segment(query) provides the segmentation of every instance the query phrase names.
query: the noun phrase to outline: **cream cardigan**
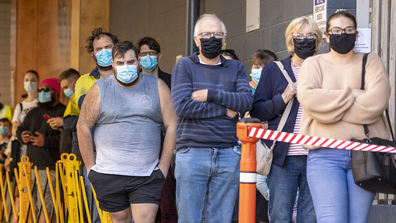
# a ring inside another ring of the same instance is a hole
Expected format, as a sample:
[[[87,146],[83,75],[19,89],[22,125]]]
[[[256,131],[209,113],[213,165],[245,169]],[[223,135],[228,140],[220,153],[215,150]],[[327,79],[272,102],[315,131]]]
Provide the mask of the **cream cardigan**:
[[[362,124],[367,124],[370,132],[370,137],[379,137],[389,139],[389,127],[383,113],[387,106],[390,94],[390,86],[387,73],[380,59],[376,54],[370,53],[367,58],[365,81],[365,90],[360,90],[363,54],[355,53],[352,62],[345,65],[335,65],[330,63],[323,58],[323,54],[311,57],[305,60],[301,68],[297,84],[297,97],[303,108],[300,132],[301,134],[345,140],[358,139],[366,138]],[[304,148],[311,149],[316,148],[311,146],[304,146]]]

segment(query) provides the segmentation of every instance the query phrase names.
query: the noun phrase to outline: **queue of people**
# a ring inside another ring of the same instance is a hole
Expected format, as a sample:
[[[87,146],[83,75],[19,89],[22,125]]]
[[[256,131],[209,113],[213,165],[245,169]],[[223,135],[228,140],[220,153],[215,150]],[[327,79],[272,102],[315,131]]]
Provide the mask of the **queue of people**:
[[[162,222],[167,223],[238,222],[238,198],[241,148],[236,135],[236,123],[243,117],[259,118],[265,128],[276,131],[288,103],[293,103],[282,131],[344,140],[363,139],[362,125],[367,124],[373,136],[389,138],[389,127],[382,114],[387,106],[390,93],[390,86],[386,70],[377,55],[369,53],[366,68],[365,90],[360,89],[363,54],[353,52],[353,47],[358,34],[356,18],[344,10],[340,10],[330,16],[326,25],[325,39],[329,44],[329,53],[315,55],[323,38],[322,33],[312,19],[304,16],[294,19],[285,30],[286,46],[290,56],[280,61],[286,73],[294,83],[288,83],[276,62],[278,57],[269,50],[259,50],[253,54],[249,81],[243,65],[232,49],[221,50],[226,42],[227,32],[225,24],[214,14],[204,14],[197,20],[194,31],[194,39],[199,51],[178,60],[171,75],[162,71],[158,65],[162,55],[159,43],[151,37],[141,38],[136,46],[131,41],[119,41],[116,36],[100,28],[93,30],[87,41],[87,50],[97,64],[90,73],[81,75],[74,69],[65,70],[59,77],[42,80],[39,85],[39,74],[33,70],[27,71],[24,78],[24,87],[27,92],[27,98],[17,105],[12,120],[6,106],[1,103],[0,132],[0,145],[7,149],[0,157],[5,163],[5,169],[10,172],[17,158],[26,154],[39,170],[41,185],[47,180],[44,170],[49,167],[53,176],[55,164],[63,151],[75,154],[84,167],[83,173],[88,196],[92,196],[90,184],[95,188],[100,209],[109,212],[112,222]],[[256,221],[261,222],[288,223],[333,222],[366,222],[375,193],[366,191],[355,184],[352,176],[350,151],[306,146],[277,142],[274,149],[271,170],[268,176],[257,175]],[[45,197],[47,210],[53,210],[51,196],[48,189]],[[100,222],[97,210],[93,210],[93,222]],[[274,141],[261,140],[266,146],[271,147]],[[62,91],[67,99],[61,103],[60,98]],[[42,213],[40,222],[46,222]],[[42,206],[38,198],[37,206]]]

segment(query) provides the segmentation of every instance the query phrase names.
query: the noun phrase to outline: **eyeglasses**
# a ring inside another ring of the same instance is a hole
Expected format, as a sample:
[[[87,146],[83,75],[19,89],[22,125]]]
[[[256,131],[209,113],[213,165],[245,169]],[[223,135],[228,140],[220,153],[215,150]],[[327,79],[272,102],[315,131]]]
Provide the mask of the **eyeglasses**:
[[[306,35],[301,34],[297,34],[293,35],[293,38],[297,40],[298,41],[303,41],[305,38],[311,41],[312,41],[316,40],[317,36],[316,34],[311,33]]]
[[[159,54],[155,51],[149,51],[147,52],[143,52],[139,53],[139,55],[137,56],[143,57],[148,55],[151,56],[156,56]]]
[[[202,37],[200,38],[209,38],[213,36],[216,38],[222,38],[224,34],[223,32],[203,32],[197,35]]]
[[[50,90],[50,88],[48,87],[44,87],[46,88],[39,88],[38,91],[39,92],[45,91],[43,92],[49,92]]]
[[[328,33],[330,34],[337,35],[341,35],[343,32],[347,34],[355,34],[356,32],[356,28],[352,26],[348,26],[350,27],[345,27],[347,28],[342,29],[339,27],[335,27],[331,29],[329,29]]]

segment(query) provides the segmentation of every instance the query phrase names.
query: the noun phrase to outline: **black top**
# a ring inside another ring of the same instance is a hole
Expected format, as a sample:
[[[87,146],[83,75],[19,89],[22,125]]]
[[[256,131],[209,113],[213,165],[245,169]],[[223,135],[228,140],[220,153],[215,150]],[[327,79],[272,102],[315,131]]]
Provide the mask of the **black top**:
[[[41,133],[45,135],[44,147],[40,147],[34,146],[29,143],[27,146],[27,156],[29,157],[29,161],[33,163],[33,166],[37,166],[39,170],[40,169],[44,169],[48,166],[51,170],[55,168],[55,164],[60,158],[59,148],[61,132],[57,130],[53,130],[49,125],[43,115],[46,114],[50,117],[63,117],[64,112],[66,107],[60,103],[55,106],[50,108],[36,107],[28,113],[22,124],[18,127],[17,131],[17,135],[18,141],[22,144],[24,144],[21,139],[22,132],[26,130],[32,132],[35,136],[35,132]]]
[[[171,88],[171,75],[168,73],[166,73],[161,70],[160,69],[158,66],[158,78],[162,79],[167,85],[169,88],[170,90]]]

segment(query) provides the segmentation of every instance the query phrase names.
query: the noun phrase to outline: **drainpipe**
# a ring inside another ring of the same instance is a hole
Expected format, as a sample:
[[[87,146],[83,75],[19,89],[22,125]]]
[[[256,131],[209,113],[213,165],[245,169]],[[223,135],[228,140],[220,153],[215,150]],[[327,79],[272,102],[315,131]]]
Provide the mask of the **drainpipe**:
[[[200,5],[200,0],[186,0],[187,2],[187,10],[186,17],[187,15],[186,22],[187,20],[186,35],[186,56],[190,56],[193,52],[197,52],[199,50],[196,46],[193,38],[194,34],[194,28],[195,24],[199,17]]]

